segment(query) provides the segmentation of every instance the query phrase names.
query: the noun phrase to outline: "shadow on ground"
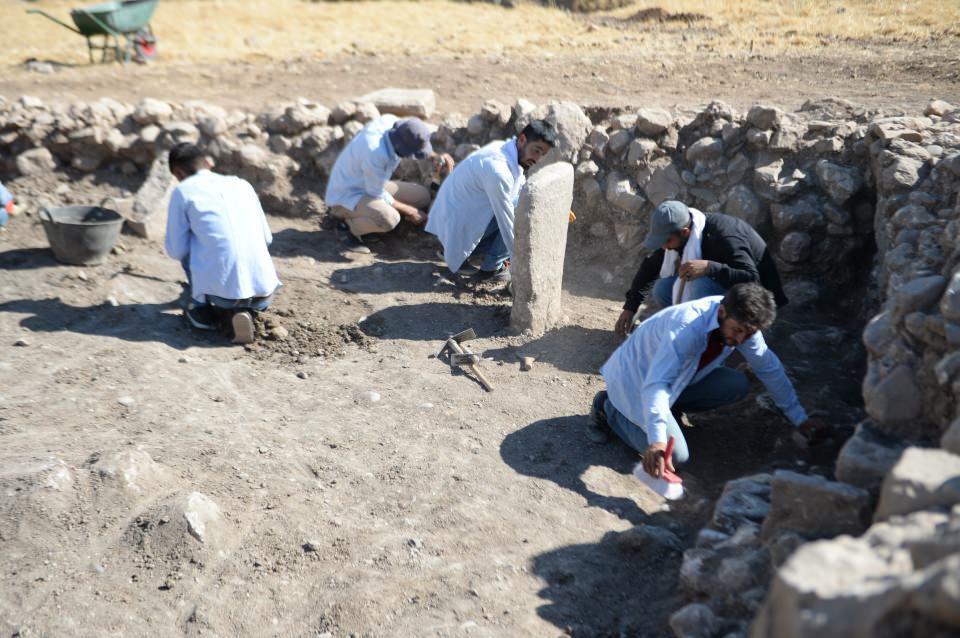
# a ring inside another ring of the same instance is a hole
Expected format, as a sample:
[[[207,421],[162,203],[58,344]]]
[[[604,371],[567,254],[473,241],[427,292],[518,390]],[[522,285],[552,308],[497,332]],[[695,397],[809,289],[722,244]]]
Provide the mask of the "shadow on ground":
[[[670,614],[684,603],[677,589],[677,579],[682,557],[681,553],[659,548],[642,548],[621,542],[626,533],[608,532],[598,543],[571,545],[540,554],[532,560],[533,572],[546,583],[537,594],[549,602],[537,608],[538,615],[573,638],[605,636],[660,637],[673,635],[667,624]]]
[[[54,267],[62,265],[55,260],[49,248],[22,248],[20,249],[13,249],[0,253],[0,269],[5,270],[21,270]]]
[[[330,283],[342,291],[353,293],[375,294],[405,292],[425,293],[435,291],[441,283],[436,275],[437,267],[434,263],[405,261],[377,262],[369,265],[335,270],[330,276]]]
[[[510,347],[488,350],[484,352],[484,356],[512,363],[521,355],[535,357],[537,362],[548,363],[561,370],[589,374],[597,374],[600,367],[621,342],[613,331],[572,325],[568,325],[549,331],[539,338],[516,348]]]
[[[411,305],[393,306],[372,313],[360,324],[364,334],[383,339],[434,340],[439,343],[451,335],[472,327],[480,338],[486,337],[501,333],[508,328],[510,305],[476,305],[472,304],[431,302]]]
[[[164,343],[175,349],[182,350],[192,347],[225,347],[230,345],[229,340],[219,334],[198,332],[190,329],[179,312],[175,314],[164,312],[176,307],[175,303],[157,304],[134,304],[115,306],[72,306],[56,298],[36,300],[28,299],[13,300],[0,304],[0,312],[27,314],[32,316],[21,319],[19,325],[33,332],[71,332],[82,334],[111,337],[132,342],[157,342]]]

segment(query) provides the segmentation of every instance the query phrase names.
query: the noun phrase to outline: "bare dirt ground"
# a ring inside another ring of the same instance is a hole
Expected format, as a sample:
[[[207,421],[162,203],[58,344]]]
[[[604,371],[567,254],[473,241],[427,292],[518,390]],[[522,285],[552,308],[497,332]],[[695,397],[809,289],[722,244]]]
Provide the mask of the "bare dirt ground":
[[[180,314],[182,272],[155,241],[123,236],[124,251],[96,267],[72,268],[53,261],[35,213],[14,218],[0,237],[0,626],[3,635],[69,635],[484,636],[660,636],[681,597],[676,590],[677,551],[632,543],[628,529],[642,522],[668,527],[689,544],[725,480],[757,471],[801,464],[826,472],[841,437],[814,451],[796,449],[785,421],[755,400],[695,418],[688,437],[694,457],[683,473],[692,497],[670,511],[629,476],[636,456],[618,443],[592,444],[584,432],[591,397],[603,387],[597,370],[618,342],[611,332],[634,263],[580,264],[573,255],[565,274],[567,325],[531,342],[508,334],[509,298],[494,291],[461,289],[445,280],[430,240],[406,230],[367,256],[344,255],[336,236],[317,221],[271,217],[276,264],[285,286],[265,318],[288,328],[290,340],[261,342],[246,350],[189,330]],[[697,104],[720,98],[742,107],[759,99],[792,108],[813,97],[841,97],[876,107],[918,109],[932,96],[958,102],[960,83],[957,34],[943,25],[934,34],[818,39],[815,32],[794,49],[786,30],[732,46],[697,49],[711,34],[675,26],[612,24],[610,16],[556,18],[518,46],[485,51],[482,37],[463,49],[438,43],[404,52],[404,33],[349,49],[355,34],[341,35],[333,51],[279,61],[259,53],[229,61],[179,57],[147,67],[88,66],[57,49],[58,72],[43,76],[8,65],[0,76],[0,95],[32,94],[58,102],[107,96],[132,102],[146,95],[174,100],[199,99],[252,110],[303,95],[328,104],[388,85],[434,88],[441,111],[473,112],[484,99],[569,99],[598,106]],[[803,402],[843,426],[859,419],[861,365],[853,300],[848,307],[786,313],[768,337],[797,380]],[[443,338],[466,327],[476,328],[493,394],[433,357]],[[94,202],[134,185],[63,173],[58,184],[12,180],[11,189],[45,188],[54,201]],[[189,494],[200,491],[220,508],[200,544],[176,516]],[[104,472],[104,460],[141,449],[156,465],[136,456],[139,475]],[[813,349],[799,349],[790,335],[829,324],[841,330]],[[9,65],[31,56],[30,34],[18,33]],[[509,35],[524,22],[498,9],[490,22]],[[366,18],[397,3],[351,4]],[[518,353],[538,357],[532,372],[519,371]],[[583,46],[565,46],[569,33],[582,34]]]

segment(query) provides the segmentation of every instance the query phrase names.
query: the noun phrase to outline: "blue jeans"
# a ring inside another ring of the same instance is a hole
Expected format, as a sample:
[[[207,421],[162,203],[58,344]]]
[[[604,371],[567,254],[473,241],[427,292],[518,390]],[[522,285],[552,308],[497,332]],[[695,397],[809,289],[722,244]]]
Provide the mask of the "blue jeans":
[[[273,294],[265,297],[255,297],[236,300],[228,299],[214,295],[207,294],[205,296],[207,304],[221,309],[232,310],[250,310],[258,312],[266,310],[272,301]],[[180,263],[185,272],[190,290],[191,300],[193,299],[192,292],[192,279],[189,264],[189,255],[182,259]]]
[[[713,279],[704,276],[687,282],[684,294],[689,294],[691,300],[711,296],[725,294],[726,289]],[[665,308],[673,305],[673,287],[678,277],[673,276],[658,279],[653,286],[652,295],[657,302]]]
[[[480,267],[481,271],[494,272],[498,271],[505,261],[509,258],[510,252],[506,246],[499,229],[495,216],[488,225],[480,241],[470,256],[484,255],[484,259]]]
[[[698,382],[687,387],[678,398],[672,408],[685,412],[693,413],[705,411],[742,400],[748,394],[749,381],[745,374],[731,368],[719,367]],[[645,432],[642,428],[631,421],[615,408],[611,401],[607,397],[603,407],[608,425],[626,444],[641,453],[645,451],[649,445]],[[675,465],[686,462],[689,458],[689,450],[679,424],[672,417],[667,424],[667,437],[672,436],[676,439],[672,458]]]
[[[5,226],[9,218],[9,215],[3,207],[0,207],[0,227]]]

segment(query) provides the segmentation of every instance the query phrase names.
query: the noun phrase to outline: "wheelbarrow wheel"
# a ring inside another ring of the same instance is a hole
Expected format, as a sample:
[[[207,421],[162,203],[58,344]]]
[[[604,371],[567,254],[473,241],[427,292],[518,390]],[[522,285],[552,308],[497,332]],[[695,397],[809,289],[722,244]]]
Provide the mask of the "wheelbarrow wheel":
[[[133,45],[136,61],[144,63],[156,58],[158,52],[157,45],[157,39],[154,35],[150,27],[147,26],[140,29],[136,34],[133,40]]]

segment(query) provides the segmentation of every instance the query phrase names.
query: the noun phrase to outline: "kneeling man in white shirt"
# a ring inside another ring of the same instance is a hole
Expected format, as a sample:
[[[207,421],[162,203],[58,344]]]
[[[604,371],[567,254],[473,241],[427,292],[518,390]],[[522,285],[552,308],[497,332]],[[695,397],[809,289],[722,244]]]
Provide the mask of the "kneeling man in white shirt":
[[[168,163],[170,171],[180,183],[172,194],[168,212],[165,246],[168,255],[181,262],[187,274],[191,297],[186,313],[187,319],[194,328],[209,330],[232,327],[234,343],[251,343],[255,337],[254,314],[267,308],[280,284],[268,249],[272,236],[258,197],[250,183],[237,177],[218,174],[211,171],[212,164],[207,155],[196,145],[182,142],[170,150]]]
[[[525,178],[524,174],[545,156],[557,142],[557,133],[551,125],[542,120],[534,120],[524,128],[518,137],[489,143],[460,162],[442,184],[429,214],[426,230],[437,236],[443,247],[444,260],[451,272],[506,282],[510,280],[507,261],[513,254],[515,209]],[[478,271],[463,265],[470,257],[483,258]]]

